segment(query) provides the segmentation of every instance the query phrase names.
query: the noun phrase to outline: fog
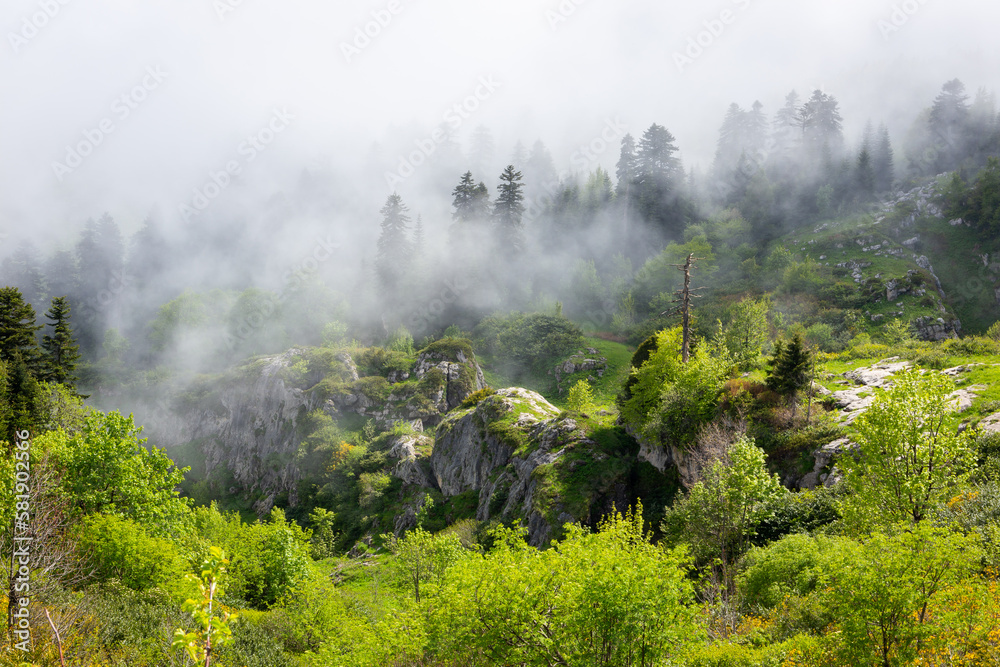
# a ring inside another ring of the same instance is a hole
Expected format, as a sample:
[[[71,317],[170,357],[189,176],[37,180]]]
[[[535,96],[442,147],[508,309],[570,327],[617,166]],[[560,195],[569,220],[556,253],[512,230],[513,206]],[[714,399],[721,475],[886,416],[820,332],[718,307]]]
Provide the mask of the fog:
[[[220,0],[124,2],[120,0],[10,0],[0,16],[5,38],[0,76],[7,97],[0,110],[3,153],[0,227],[12,237],[24,234],[59,243],[61,231],[107,211],[129,233],[154,206],[172,214],[230,160],[245,159],[238,150],[247,137],[264,129],[277,108],[295,119],[244,171],[255,196],[288,184],[306,167],[325,163],[350,180],[351,205],[373,218],[389,190],[383,174],[480,86],[481,77],[497,82],[455,131],[460,142],[479,124],[493,130],[499,163],[504,163],[518,140],[529,146],[540,137],[553,153],[558,169],[570,169],[573,153],[599,135],[606,119],[620,118],[636,136],[653,121],[664,125],[676,136],[686,166],[709,166],[718,127],[728,103],[762,101],[770,114],[789,90],[825,89],[840,100],[850,138],[867,118],[885,119],[896,136],[945,80],[959,76],[970,90],[995,84],[998,47],[992,31],[1000,9],[984,2],[810,2],[743,0],[710,3],[511,0],[503,3],[425,1],[330,3],[307,1]],[[59,175],[53,163],[67,161],[67,150],[93,134],[107,118],[114,128],[73,171]],[[416,179],[397,188],[414,210],[423,195]],[[613,168],[617,147],[598,158],[606,168]],[[707,45],[692,59],[689,39]],[[478,175],[492,187],[495,173]]]
[[[31,241],[45,257],[75,248],[85,221],[110,214],[128,239],[152,216],[166,241],[189,245],[186,260],[162,268],[137,332],[159,305],[187,287],[288,287],[298,268],[318,253],[328,261],[322,276],[331,288],[364,301],[362,261],[372,257],[385,198],[395,190],[425,226],[432,257],[440,261],[451,216],[451,191],[467,168],[494,193],[498,176],[520,144],[526,152],[543,140],[562,182],[585,179],[598,165],[614,175],[621,137],[659,123],[675,135],[684,169],[708,173],[725,110],[733,101],[745,108],[760,100],[769,119],[794,88],[804,100],[816,88],[837,97],[848,144],[858,143],[865,122],[886,123],[897,145],[946,80],[961,78],[971,96],[979,88],[995,89],[999,46],[993,34],[1000,8],[970,0],[849,1],[824,3],[783,0],[726,0],[710,3],[510,0],[501,4],[446,0],[325,3],[314,0],[147,0],[9,0],[0,12],[5,44],[0,50],[0,83],[7,96],[0,109],[0,259]],[[127,329],[130,305],[142,301],[140,294],[111,308],[106,324]],[[490,131],[496,148],[491,156],[473,150],[474,134]],[[553,188],[525,180],[530,198]],[[539,244],[529,205],[528,241]],[[537,265],[539,275],[555,280],[559,270]]]

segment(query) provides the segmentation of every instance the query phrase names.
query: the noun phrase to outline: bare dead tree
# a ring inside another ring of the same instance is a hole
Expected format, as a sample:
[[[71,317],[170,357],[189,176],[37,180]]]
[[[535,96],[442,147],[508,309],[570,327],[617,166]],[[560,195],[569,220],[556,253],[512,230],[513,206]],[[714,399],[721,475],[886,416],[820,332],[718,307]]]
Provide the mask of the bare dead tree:
[[[694,263],[705,258],[696,258],[690,253],[684,264],[672,264],[684,273],[684,283],[683,288],[674,293],[679,297],[672,302],[681,304],[676,308],[660,314],[664,315],[681,313],[682,317],[682,362],[687,363],[690,358],[690,344],[691,340],[690,329],[690,314],[691,300],[701,296],[693,293],[703,288],[691,289],[691,271],[694,267]]]

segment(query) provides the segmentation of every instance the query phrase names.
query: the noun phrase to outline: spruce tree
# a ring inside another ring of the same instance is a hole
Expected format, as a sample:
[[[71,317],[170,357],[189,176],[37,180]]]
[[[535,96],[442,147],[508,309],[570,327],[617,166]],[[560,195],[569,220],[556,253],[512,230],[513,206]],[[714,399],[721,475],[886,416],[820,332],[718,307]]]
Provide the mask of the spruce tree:
[[[875,180],[875,188],[877,192],[888,192],[891,188],[895,178],[894,167],[894,154],[888,130],[884,122],[879,128],[872,158]]]
[[[794,419],[798,392],[807,385],[810,379],[811,354],[804,344],[800,334],[796,333],[788,343],[784,345],[777,343],[771,361],[771,367],[768,372],[766,383],[769,388],[790,401],[792,408],[792,418]]]
[[[40,356],[35,333],[43,327],[35,324],[36,317],[33,309],[29,303],[25,302],[19,290],[14,287],[2,287],[0,291],[0,361],[9,362],[18,355],[32,372],[38,371]]]
[[[509,250],[519,250],[522,245],[521,231],[523,226],[522,220],[525,209],[523,202],[524,198],[521,172],[515,170],[513,165],[508,165],[500,176],[500,183],[497,189],[497,198],[494,204],[493,217],[497,232],[497,236],[502,248]]]
[[[412,256],[412,245],[408,237],[407,232],[410,221],[408,210],[397,193],[393,193],[388,198],[380,212],[383,218],[381,225],[381,233],[377,243],[375,269],[381,287],[388,293],[396,292],[406,275]]]
[[[70,312],[70,306],[66,297],[57,297],[52,299],[51,309],[44,315],[50,320],[49,324],[53,331],[52,335],[44,335],[42,345],[46,355],[42,376],[43,380],[62,384],[73,385],[77,379],[74,373],[78,359],[80,358],[79,347],[75,342],[69,322]]]
[[[454,210],[452,216],[453,220],[457,223],[463,223],[470,222],[476,218],[477,212],[477,188],[471,171],[467,171],[461,178],[459,183],[452,192],[453,198],[453,205]]]

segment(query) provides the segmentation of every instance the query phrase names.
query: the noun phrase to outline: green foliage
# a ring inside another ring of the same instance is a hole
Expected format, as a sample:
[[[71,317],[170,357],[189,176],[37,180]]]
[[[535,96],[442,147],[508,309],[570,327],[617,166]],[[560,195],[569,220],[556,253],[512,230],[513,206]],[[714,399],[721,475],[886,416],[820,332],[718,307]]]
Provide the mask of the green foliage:
[[[788,535],[765,547],[756,547],[747,553],[742,564],[744,569],[737,578],[738,587],[745,605],[751,609],[772,609],[778,607],[787,596],[805,596],[814,592],[823,581],[833,564],[840,562],[840,555],[843,551],[853,549],[853,543],[845,538],[833,536],[811,536],[801,533]]]
[[[707,463],[701,472],[701,479],[690,488],[688,494],[675,502],[668,512],[664,521],[664,532],[692,545],[694,554],[700,563],[718,563],[726,588],[731,587],[733,580],[733,565],[746,549],[761,522],[773,512],[773,501],[787,493],[777,476],[769,473],[765,466],[765,454],[749,438],[741,437],[717,458]]]
[[[587,413],[592,411],[595,407],[593,391],[588,380],[580,380],[569,389],[567,401],[569,409],[581,413]]]
[[[193,662],[209,667],[213,653],[231,642],[233,635],[229,624],[236,620],[236,614],[220,612],[212,607],[224,593],[221,580],[228,562],[221,549],[212,546],[208,558],[202,563],[200,576],[189,574],[186,578],[193,596],[184,602],[184,610],[190,613],[197,628],[192,632],[185,633],[183,629],[175,629],[172,648],[183,650]]]
[[[905,665],[914,659],[921,640],[930,636],[944,619],[928,612],[928,604],[941,595],[944,588],[970,578],[978,564],[979,554],[974,539],[922,522],[894,534],[875,533],[862,544],[850,548],[845,544],[839,553],[840,559],[824,580],[826,603],[837,623],[841,664]]]
[[[795,333],[790,341],[786,344],[776,344],[767,377],[767,386],[778,394],[787,397],[794,407],[798,392],[808,384],[811,376],[812,364],[812,355],[805,347],[800,334]]]
[[[936,374],[924,377],[912,370],[895,375],[891,389],[880,390],[872,406],[854,422],[856,449],[853,456],[843,456],[838,463],[845,473],[844,482],[851,493],[843,499],[843,510],[846,521],[858,530],[904,522],[919,523],[964,485],[976,460],[976,453],[969,432],[957,433],[956,419],[951,409],[948,396],[953,387],[951,382]]]
[[[769,340],[769,328],[767,317],[772,306],[769,298],[765,297],[760,299],[745,298],[731,308],[728,321],[724,328],[720,328],[720,342],[727,350],[735,366],[742,371],[754,370],[760,364],[760,357]]]
[[[425,586],[425,595],[428,583],[433,587],[440,587],[448,570],[466,553],[458,534],[454,533],[442,533],[434,535],[418,527],[399,540],[392,536],[387,537],[387,546],[394,556],[393,564],[408,582],[412,585],[415,601],[419,603],[421,598],[421,583]]]
[[[897,346],[905,344],[914,340],[914,335],[908,323],[899,318],[895,318],[881,328],[880,333],[881,337],[885,344],[892,346]]]
[[[485,387],[475,392],[474,392],[464,399],[460,406],[460,409],[468,409],[476,406],[486,398],[496,393],[496,390],[490,387]]]
[[[70,503],[75,517],[95,513],[116,515],[134,520],[150,529],[154,535],[162,535],[176,528],[187,512],[188,501],[179,497],[175,487],[183,480],[185,469],[178,469],[161,449],[144,447],[146,440],[139,437],[142,427],[136,427],[131,416],[124,417],[116,411],[106,414],[94,412],[87,415],[79,432],[69,433],[61,429],[44,434],[35,441],[38,448],[51,452],[54,465],[62,472],[62,489]]]
[[[680,328],[661,331],[657,338],[657,346],[643,365],[633,372],[633,380],[628,389],[630,397],[620,404],[623,421],[654,442],[684,447],[692,443],[698,430],[715,416],[719,397],[731,365],[726,355],[715,350],[710,350],[707,344],[700,344],[687,364],[681,361],[680,347],[682,335]]]
[[[386,348],[391,351],[398,352],[411,356],[415,353],[413,336],[405,327],[401,325],[392,333],[386,344]]]
[[[522,378],[530,373],[544,374],[561,358],[581,347],[583,343],[582,333],[578,326],[563,316],[539,314],[512,313],[507,315],[496,314],[484,319],[474,330],[478,348],[491,356],[495,366],[515,379]]]
[[[47,422],[45,394],[43,388],[38,382],[19,353],[15,353],[12,359],[5,361],[0,360],[0,431],[0,438],[12,445],[17,439],[17,432],[26,431],[36,436]]]
[[[311,528],[311,555],[313,559],[320,560],[331,557],[336,554],[336,544],[337,538],[334,528],[336,515],[328,510],[318,507],[313,509],[309,516],[309,524]]]
[[[43,327],[35,324],[35,313],[31,305],[25,301],[20,291],[14,287],[0,287],[0,361],[10,363],[17,355],[22,359],[32,372],[39,370],[39,352],[34,333]]]
[[[73,385],[76,380],[74,373],[77,363],[80,357],[79,348],[74,339],[69,320],[70,312],[70,306],[66,297],[57,297],[52,299],[52,306],[45,316],[50,320],[49,324],[52,328],[52,335],[46,334],[43,338],[42,347],[45,353],[44,369],[42,373],[42,379],[46,381]]]
[[[172,588],[187,570],[186,564],[175,544],[163,538],[150,536],[143,526],[135,521],[117,516],[90,515],[83,518],[79,531],[77,546],[78,557],[92,569],[92,576],[98,583],[116,579],[126,586],[137,591],[145,591],[157,587]]]
[[[276,508],[271,511],[270,522],[252,524],[241,528],[236,539],[222,544],[232,555],[230,594],[235,598],[243,600],[253,608],[264,609],[274,606],[294,591],[308,574],[310,536],[297,525],[286,521],[283,511]]]
[[[484,556],[472,555],[455,563],[437,596],[448,604],[434,605],[430,636],[434,654],[457,664],[501,664],[547,665],[551,664],[608,665],[624,664],[649,667],[677,658],[684,648],[704,635],[696,620],[692,585],[685,576],[687,560],[683,550],[668,551],[651,544],[643,532],[641,507],[623,517],[616,514],[605,521],[594,535],[576,526],[567,526],[567,538],[542,552],[526,546],[521,533],[500,526],[493,531],[494,549]]]

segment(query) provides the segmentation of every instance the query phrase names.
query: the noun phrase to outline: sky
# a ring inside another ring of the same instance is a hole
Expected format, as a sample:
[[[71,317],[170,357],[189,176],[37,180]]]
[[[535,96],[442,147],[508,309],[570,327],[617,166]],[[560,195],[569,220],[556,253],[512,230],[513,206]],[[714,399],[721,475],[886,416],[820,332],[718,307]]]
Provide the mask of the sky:
[[[0,10],[0,90],[0,255],[25,236],[47,247],[70,247],[83,221],[108,212],[130,233],[154,209],[178,226],[201,192],[255,203],[295,182],[304,169],[318,169],[332,189],[351,192],[351,214],[374,218],[392,187],[420,202],[419,179],[393,183],[385,177],[422,146],[437,146],[435,127],[448,125],[462,144],[480,124],[492,129],[501,158],[519,141],[530,147],[539,138],[549,147],[560,171],[600,164],[613,172],[622,127],[636,136],[655,121],[674,133],[686,167],[709,168],[719,127],[728,104],[761,101],[772,114],[792,88],[805,97],[817,87],[839,99],[849,141],[857,138],[865,121],[886,122],[898,140],[947,79],[961,78],[969,90],[998,88],[1000,6],[980,0],[838,0],[710,0],[705,2],[581,0],[380,0],[349,2],[301,0],[6,0]]]

